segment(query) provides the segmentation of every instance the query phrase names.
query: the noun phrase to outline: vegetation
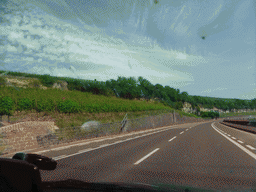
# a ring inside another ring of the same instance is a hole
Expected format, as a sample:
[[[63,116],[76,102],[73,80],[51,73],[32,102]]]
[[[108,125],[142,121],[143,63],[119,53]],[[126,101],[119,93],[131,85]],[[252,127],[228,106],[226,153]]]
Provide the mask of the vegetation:
[[[2,96],[9,96],[9,98],[2,98],[6,109],[0,111],[2,115],[12,115],[15,110],[23,110],[25,111],[34,109],[38,112],[45,112],[49,113],[53,112],[73,114],[84,112],[92,113],[131,112],[169,110],[181,110],[185,102],[190,103],[195,111],[196,116],[200,116],[200,107],[212,109],[214,107],[224,110],[245,109],[252,109],[256,108],[256,99],[251,100],[229,99],[225,99],[209,97],[195,96],[191,96],[186,92],[180,93],[180,89],[175,89],[168,86],[163,87],[163,86],[159,84],[153,85],[147,80],[142,77],[137,79],[130,77],[131,78],[120,77],[116,80],[111,79],[105,82],[94,81],[90,80],[82,80],[65,77],[55,77],[48,75],[41,75],[13,72],[0,71],[0,73],[5,72],[6,75],[37,78],[38,79],[30,84],[33,88],[31,89],[22,90],[18,89],[14,90],[9,87],[5,87],[5,80],[4,76],[0,77],[0,82],[2,91],[1,92]],[[60,83],[64,81],[68,83],[67,87],[69,91],[58,91],[51,88],[55,82]],[[201,117],[211,117],[214,115],[219,116],[215,113],[201,113]],[[40,84],[48,88],[46,91],[39,89]]]
[[[61,129],[69,127],[78,127],[90,120],[94,120],[102,123],[121,122],[127,112],[129,119],[165,113],[172,113],[174,110],[182,116],[190,116],[198,118],[206,118],[223,117],[228,114],[220,114],[215,111],[207,112],[200,112],[200,107],[209,108],[215,107],[225,110],[230,109],[255,108],[255,99],[251,101],[234,99],[224,99],[196,96],[191,96],[186,92],[180,93],[179,89],[175,89],[168,86],[163,87],[159,84],[153,85],[147,80],[140,76],[137,80],[133,78],[118,77],[117,81],[112,79],[106,82],[102,82],[87,80],[83,80],[61,77],[54,77],[47,75],[41,75],[13,72],[5,72],[5,75],[17,77],[28,77],[37,79],[29,84],[29,88],[19,88],[6,86],[6,80],[4,75],[0,75],[0,116],[6,115],[12,118],[12,121],[18,120],[28,115],[34,115],[34,118],[45,118],[50,117],[54,120],[56,125]],[[185,102],[190,103],[195,111],[193,115],[181,111]],[[62,83],[66,80],[68,90],[52,89],[54,83]],[[237,115],[236,113],[229,113],[228,116]],[[41,89],[40,86],[46,86],[46,90]],[[1,74],[5,71],[0,71]]]

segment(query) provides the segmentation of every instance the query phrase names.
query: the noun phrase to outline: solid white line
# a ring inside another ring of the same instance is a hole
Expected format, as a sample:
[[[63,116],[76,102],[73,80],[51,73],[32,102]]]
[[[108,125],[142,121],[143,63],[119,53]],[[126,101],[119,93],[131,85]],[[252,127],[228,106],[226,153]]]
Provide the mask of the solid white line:
[[[104,145],[100,145],[100,147],[105,147],[110,145],[108,144],[102,144]]]
[[[140,137],[142,137],[153,134],[160,132],[166,131],[171,129],[180,128],[177,126],[181,126],[179,125],[175,125],[170,128],[166,128],[170,126],[167,126],[157,131],[152,132],[152,130],[150,133],[139,136]],[[71,157],[69,156],[74,156],[79,154],[91,151],[102,148],[102,146],[101,146],[99,147],[98,147],[86,150],[85,152],[80,152],[69,155],[64,156],[64,158]],[[131,140],[135,139],[136,138],[131,138],[129,139],[118,141],[107,145],[109,146],[119,143],[120,143]],[[82,144],[74,144],[74,145],[62,147],[61,148],[70,148],[72,146],[77,146]],[[58,149],[45,150],[45,152],[50,151],[56,150],[60,149],[60,148],[56,148]],[[60,157],[53,157],[53,159],[58,160],[59,160],[58,158],[63,156],[58,156]],[[112,139],[119,137],[125,137],[123,136],[119,136],[112,138]],[[85,144],[91,143],[91,141],[84,143]],[[129,135],[129,136],[133,134],[129,134],[125,136],[128,136]],[[38,152],[36,153],[41,153],[42,151]],[[107,138],[107,139],[111,139],[111,138]],[[146,132],[145,130],[144,132]],[[103,138],[102,140],[104,140]]]
[[[215,123],[212,123],[211,126],[218,132],[223,136],[234,144],[242,150],[252,157],[256,160],[256,154],[253,153],[247,149],[231,139],[216,129],[216,128],[213,124]]]
[[[71,157],[69,156],[74,156],[79,154],[91,151],[105,147],[107,146],[101,146],[99,147],[98,147],[86,150],[85,152],[79,152],[69,155],[64,156],[64,158]],[[142,137],[156,133],[161,132],[161,131],[156,131],[158,132],[153,132],[143,135],[139,136]],[[131,139],[127,139],[122,141],[118,141],[119,144],[120,143],[124,142],[126,141],[136,139],[134,138],[129,138]],[[176,127],[171,127],[173,128],[169,128],[162,130],[162,131],[166,131],[170,129],[174,129]],[[118,143],[116,143],[110,143],[112,144],[108,144],[108,146],[114,145]],[[59,157],[53,157],[53,159],[58,160],[59,160]],[[62,157],[61,155],[60,157]]]
[[[240,143],[245,143],[239,140],[237,141]]]
[[[253,150],[255,150],[255,148],[249,145],[246,145],[247,147]]]
[[[179,134],[183,134],[185,132],[183,131]]]
[[[230,137],[232,135],[226,134]]]
[[[62,147],[55,148],[41,151],[37,151],[38,154],[46,152],[59,150],[64,149],[65,149],[76,146],[80,146],[92,143],[95,143],[101,141],[114,139],[122,137],[130,136],[138,134],[145,133],[149,132],[153,134],[154,133],[155,133],[168,130],[170,129],[178,128],[179,128],[180,125],[172,125],[171,124],[171,128],[170,127],[170,126],[168,126],[161,128],[157,128],[157,131],[151,130],[147,130],[141,131],[137,133],[133,133],[122,135],[112,137],[101,139],[89,141],[76,144],[66,146]],[[142,137],[147,135],[141,135],[143,136],[139,136]],[[123,141],[125,141],[124,139]]]
[[[237,139],[235,137],[231,137],[233,139]]]
[[[57,160],[58,158],[62,158],[67,156],[65,155],[60,155],[62,156],[55,157],[52,159]]]
[[[169,142],[174,139],[176,138],[176,136],[174,137],[173,138],[169,140]]]
[[[161,148],[158,148],[156,149],[141,159],[135,163],[133,164],[135,165],[139,164],[141,162],[154,153]]]
[[[87,149],[78,151],[81,152],[86,152],[92,150],[94,148],[89,148]]]

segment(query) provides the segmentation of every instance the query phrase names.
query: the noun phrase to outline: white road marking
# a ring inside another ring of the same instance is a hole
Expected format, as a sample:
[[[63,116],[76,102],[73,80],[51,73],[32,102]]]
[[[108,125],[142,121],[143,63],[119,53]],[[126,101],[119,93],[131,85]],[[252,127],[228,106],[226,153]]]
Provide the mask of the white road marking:
[[[108,144],[102,144],[104,145],[100,145],[100,147],[105,147],[110,145]]]
[[[239,140],[237,141],[240,143],[245,143]]]
[[[179,134],[183,134],[185,132],[183,131]]]
[[[60,156],[52,158],[55,160],[59,160],[57,159],[62,158],[66,157],[66,155],[62,155]]]
[[[149,132],[153,134],[154,133],[155,133],[168,130],[171,129],[178,128],[180,127],[177,127],[181,125],[171,125],[172,128],[167,128],[171,126],[167,126],[162,128],[157,128],[157,131],[151,130],[146,130],[135,133],[131,133],[123,135],[115,136],[107,138],[94,140],[92,141],[84,142],[76,144],[66,146],[55,148],[49,149],[47,150],[37,151],[38,154],[46,152],[59,150],[64,149],[70,148],[76,146],[80,146],[88,144],[97,142],[101,141],[114,139],[117,138],[129,136],[138,134],[145,133]],[[146,135],[148,134],[140,136],[139,137],[147,136]],[[131,139],[133,139],[132,137]],[[125,141],[124,139],[123,141]]]
[[[247,149],[231,139],[219,131],[218,131],[214,125],[214,123],[212,123],[211,126],[218,132],[227,139],[238,147],[246,153],[256,160],[256,154],[253,153]]]
[[[86,152],[92,150],[94,148],[89,148],[87,149],[78,151],[81,152]]]
[[[156,149],[141,159],[135,163],[133,164],[135,165],[139,164],[141,162],[154,153],[161,148],[158,148]]]
[[[176,138],[176,136],[174,137],[173,138],[169,140],[169,142],[174,139]]]
[[[86,142],[82,144],[76,144],[68,146],[66,146],[49,150],[48,150],[37,152],[39,154],[43,152],[53,151],[56,150],[69,148],[73,146],[80,146],[84,144],[84,145],[97,141],[110,140],[116,138],[128,136],[132,135],[134,133],[130,133],[132,134],[123,135],[110,138],[103,139],[92,141]],[[78,153],[74,153],[74,154],[56,157],[53,157],[53,159],[58,160],[63,158],[67,158],[68,157],[77,155],[83,153],[91,151],[105,147],[107,146],[99,146],[101,147],[92,148],[84,150],[79,151]],[[142,137],[156,133],[169,130],[172,129],[177,128],[181,125],[175,125],[171,127],[173,128],[167,128],[170,126],[163,127],[165,128],[160,128],[159,130],[154,132],[150,132],[150,133],[139,136],[137,138]],[[120,143],[134,139],[136,138],[131,138],[129,139],[118,141],[107,145],[109,146]],[[143,133],[148,132],[146,131],[142,131]],[[140,131],[138,134],[141,133]],[[199,122],[198,124],[200,124]]]
[[[247,147],[253,150],[255,150],[256,148],[253,147],[249,145],[246,145]]]
[[[231,137],[233,139],[237,139],[235,137]]]
[[[232,136],[228,134],[226,134],[229,136]]]
[[[85,150],[81,152],[80,151],[76,153],[69,155],[63,156],[63,158],[67,158],[68,157],[77,155],[83,153],[91,151],[105,147],[107,146],[101,146],[99,147],[94,148],[86,150]],[[156,133],[161,132],[161,131],[155,131],[157,132],[152,132],[144,135],[138,136],[141,137],[142,137]],[[130,140],[136,139],[134,138],[129,138],[131,139],[121,140],[123,141],[118,141],[118,143],[120,143]],[[62,159],[62,156],[58,156],[60,157],[53,157],[54,160],[57,160]],[[162,130],[163,131],[168,131],[166,130],[177,128],[175,127],[171,127],[173,128],[169,128]],[[106,145],[108,146],[112,146],[111,145],[117,144],[117,142],[114,143]]]

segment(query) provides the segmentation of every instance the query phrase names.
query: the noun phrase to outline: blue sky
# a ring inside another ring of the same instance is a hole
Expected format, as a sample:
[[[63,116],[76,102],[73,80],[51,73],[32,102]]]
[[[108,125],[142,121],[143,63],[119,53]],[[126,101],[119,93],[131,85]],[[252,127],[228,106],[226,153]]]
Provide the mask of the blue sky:
[[[9,1],[2,1],[0,35],[1,39],[0,50],[0,70],[7,70],[39,74],[47,74],[55,76],[104,81],[118,78],[118,76],[133,77],[137,78],[142,76],[154,84],[168,85],[182,92],[186,91],[190,95],[197,95],[224,98],[256,99],[255,65],[256,39],[255,25],[256,21],[256,2],[252,0],[206,0],[202,1],[188,0],[183,1],[159,0],[159,4],[154,4],[154,0],[86,0],[82,1],[76,0],[11,0]],[[7,12],[7,8],[13,7],[12,2],[19,6],[17,11]]]

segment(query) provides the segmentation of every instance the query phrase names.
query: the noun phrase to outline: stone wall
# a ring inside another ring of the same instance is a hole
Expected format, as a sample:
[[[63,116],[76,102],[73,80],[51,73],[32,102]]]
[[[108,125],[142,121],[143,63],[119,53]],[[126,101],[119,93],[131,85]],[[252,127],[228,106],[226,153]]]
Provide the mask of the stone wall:
[[[212,119],[207,120],[198,118],[184,116],[182,117],[177,113],[170,113],[168,114],[160,115],[147,117],[134,119],[128,119],[125,126],[123,130],[126,132],[143,130],[146,129],[150,129],[160,127],[173,125],[187,123],[199,122],[203,122],[212,121]]]
[[[40,144],[40,140],[42,136],[45,136],[51,133],[53,133],[59,128],[53,124],[55,123],[53,122],[47,122],[30,121],[26,122],[22,122],[4,126],[0,128],[0,132],[2,136],[1,141],[6,147],[3,148],[2,154],[11,153],[17,152],[20,151],[28,150],[41,147]]]

